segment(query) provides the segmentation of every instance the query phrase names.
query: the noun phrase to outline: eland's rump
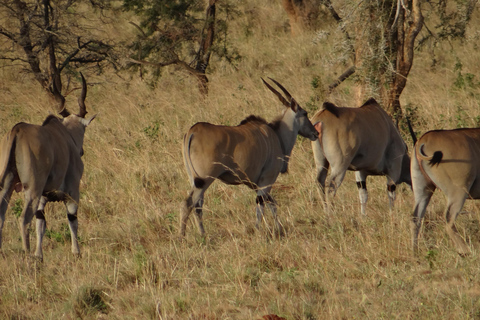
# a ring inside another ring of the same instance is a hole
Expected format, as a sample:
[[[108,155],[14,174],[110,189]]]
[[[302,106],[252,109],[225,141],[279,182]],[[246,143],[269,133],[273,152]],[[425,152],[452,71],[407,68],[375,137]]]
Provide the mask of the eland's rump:
[[[366,176],[371,175],[385,175],[387,179],[387,187],[390,205],[393,206],[396,184],[403,182],[411,184],[408,149],[390,117],[372,97],[359,108],[336,107],[333,103],[326,102],[321,109],[311,119],[319,133],[319,140],[311,142],[316,165],[317,179],[323,199],[325,209],[327,209],[327,196],[332,198],[341,184],[347,170],[353,170],[355,173],[361,206],[361,212],[365,215],[368,196],[366,185]],[[330,169],[330,175],[327,182],[327,176]]]
[[[430,200],[436,188],[442,190],[447,199],[445,213],[447,233],[460,254],[467,254],[469,249],[455,227],[455,221],[463,206],[466,199],[480,199],[480,128],[465,128],[451,130],[435,130],[425,133],[416,143],[411,165],[412,179],[412,185],[415,198],[415,202],[411,226],[412,230],[412,242],[414,251],[418,251],[418,236],[423,218]]]
[[[82,91],[79,101],[79,114],[70,114],[64,107],[64,99],[56,89],[54,83],[54,92],[60,102],[60,108],[63,119],[51,115],[46,118],[42,125],[36,125],[24,123],[18,123],[3,137],[0,147],[0,246],[1,249],[1,235],[5,218],[5,214],[13,191],[24,191],[24,207],[21,215],[20,226],[23,248],[27,253],[30,248],[28,229],[35,214],[36,222],[37,244],[35,254],[38,258],[43,259],[42,242],[46,229],[44,210],[46,203],[50,201],[62,201],[66,204],[68,222],[72,236],[72,252],[78,256],[80,252],[77,237],[78,226],[77,213],[80,193],[79,187],[84,168],[82,160],[85,129],[95,116],[87,120],[85,116],[87,112],[84,102],[86,95],[86,82],[82,74]]]

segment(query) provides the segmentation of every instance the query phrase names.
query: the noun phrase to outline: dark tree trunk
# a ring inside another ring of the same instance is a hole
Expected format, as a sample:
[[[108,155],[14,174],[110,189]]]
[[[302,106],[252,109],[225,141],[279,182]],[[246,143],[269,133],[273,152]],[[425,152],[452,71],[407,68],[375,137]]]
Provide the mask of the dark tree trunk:
[[[392,82],[388,89],[386,96],[386,111],[395,118],[398,123],[398,118],[401,117],[402,111],[400,103],[400,96],[406,85],[409,73],[413,64],[414,56],[414,46],[415,40],[422,28],[423,24],[423,18],[420,6],[420,0],[408,1],[410,12],[408,12],[402,5],[398,5],[397,18],[393,27],[397,38],[393,39],[395,44],[394,48],[396,52],[395,63],[396,71],[392,76]]]
[[[195,75],[198,81],[199,90],[202,95],[208,95],[208,79],[205,73],[210,61],[211,50],[214,40],[215,30],[215,26],[216,0],[209,0],[209,6],[207,7],[205,25],[202,33],[202,37],[199,50],[197,54],[197,60],[195,68]]]

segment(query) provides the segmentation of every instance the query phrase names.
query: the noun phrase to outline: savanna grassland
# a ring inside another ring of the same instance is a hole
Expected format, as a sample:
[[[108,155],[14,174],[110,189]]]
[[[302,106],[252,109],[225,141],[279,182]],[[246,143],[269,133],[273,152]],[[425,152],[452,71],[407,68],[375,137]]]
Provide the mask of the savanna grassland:
[[[444,197],[439,191],[434,195],[421,231],[419,256],[412,255],[410,240],[410,220],[414,195],[405,184],[398,187],[396,207],[389,211],[385,177],[370,177],[367,217],[361,218],[358,196],[353,173],[348,173],[335,199],[333,213],[325,215],[314,178],[314,164],[309,140],[299,137],[293,152],[288,173],[280,176],[271,193],[278,202],[279,216],[287,235],[280,239],[271,236],[272,218],[267,210],[261,232],[255,229],[255,193],[243,186],[228,186],[217,182],[205,193],[204,220],[207,238],[201,239],[191,216],[184,241],[179,241],[177,234],[180,203],[186,197],[189,187],[181,152],[182,135],[196,122],[201,121],[234,126],[251,113],[272,121],[284,108],[261,81],[260,77],[271,77],[281,82],[312,116],[326,99],[342,106],[353,106],[353,80],[348,80],[327,96],[323,89],[344,71],[337,48],[342,37],[335,35],[335,25],[325,24],[323,32],[311,32],[291,37],[287,17],[278,1],[245,1],[249,8],[232,23],[231,39],[243,58],[234,67],[223,61],[213,61],[209,73],[209,95],[205,99],[200,96],[194,79],[178,70],[168,68],[155,87],[128,73],[85,74],[89,87],[86,102],[89,115],[99,114],[87,129],[84,147],[85,172],[82,180],[79,216],[79,233],[82,255],[78,260],[71,253],[67,219],[62,204],[48,204],[46,213],[48,230],[44,243],[44,263],[23,254],[16,218],[21,210],[21,195],[14,195],[5,222],[0,260],[0,319],[258,319],[269,313],[292,319],[480,319],[480,212],[475,201],[469,201],[457,221],[458,230],[472,249],[468,257],[459,257],[444,230]],[[474,22],[468,30],[465,42],[450,42],[435,51],[435,64],[430,50],[417,51],[413,68],[401,100],[404,110],[411,112],[417,135],[432,129],[478,126],[480,119],[478,101],[480,94],[479,40],[478,23]],[[0,133],[4,134],[16,123],[22,121],[40,124],[54,107],[32,77],[13,67],[0,68]],[[67,107],[75,112],[77,90],[67,96]],[[125,23],[110,32],[125,35],[131,32],[131,26]],[[404,133],[405,139],[411,148],[411,139]]]

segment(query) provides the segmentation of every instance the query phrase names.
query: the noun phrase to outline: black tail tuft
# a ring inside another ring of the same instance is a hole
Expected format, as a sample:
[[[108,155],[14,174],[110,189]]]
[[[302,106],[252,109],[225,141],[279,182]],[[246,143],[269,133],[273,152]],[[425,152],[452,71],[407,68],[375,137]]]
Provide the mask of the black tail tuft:
[[[429,165],[431,166],[438,165],[441,161],[443,157],[443,153],[440,151],[435,151],[433,155],[431,160],[429,161]]]
[[[203,179],[199,178],[195,178],[194,181],[194,186],[199,189],[203,188],[204,184],[205,186],[205,181]]]

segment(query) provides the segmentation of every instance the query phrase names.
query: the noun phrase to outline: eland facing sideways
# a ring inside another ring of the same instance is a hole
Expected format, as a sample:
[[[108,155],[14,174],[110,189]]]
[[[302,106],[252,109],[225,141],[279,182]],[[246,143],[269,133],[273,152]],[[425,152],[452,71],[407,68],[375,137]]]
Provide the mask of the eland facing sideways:
[[[476,128],[444,130],[436,130],[425,133],[416,143],[411,165],[412,181],[415,203],[411,225],[412,229],[412,239],[414,252],[418,252],[418,236],[426,208],[436,188],[443,191],[447,199],[447,204],[445,212],[446,226],[446,231],[456,247],[459,254],[469,254],[469,248],[459,234],[455,226],[455,221],[463,206],[466,199],[480,199],[480,129]]]
[[[41,125],[19,123],[14,126],[1,141],[0,150],[0,248],[1,246],[1,234],[9,201],[14,190],[18,192],[24,191],[24,206],[20,219],[20,226],[23,248],[27,253],[30,249],[28,227],[35,214],[36,224],[37,243],[35,256],[43,261],[42,242],[46,227],[46,222],[44,214],[44,207],[48,201],[63,201],[66,207],[72,242],[72,252],[76,255],[80,254],[77,238],[78,223],[77,216],[79,197],[79,187],[84,167],[82,162],[84,133],[87,125],[92,121],[95,116],[88,120],[84,118],[87,112],[84,102],[86,95],[86,82],[82,74],[82,92],[78,101],[80,108],[79,115],[71,114],[64,108],[65,99],[60,94],[54,85],[54,95],[61,101],[60,108],[63,120],[50,114]]]
[[[283,229],[277,218],[275,202],[271,196],[270,191],[279,174],[287,171],[289,158],[297,138],[297,133],[313,141],[317,139],[318,133],[308,118],[307,113],[277,81],[270,79],[285,93],[286,99],[262,79],[264,83],[280,100],[286,108],[282,116],[270,123],[261,118],[254,116],[250,116],[244,120],[237,126],[221,126],[203,122],[197,123],[191,127],[184,137],[183,150],[184,160],[191,186],[191,191],[182,205],[180,221],[180,235],[185,236],[186,225],[190,212],[195,209],[196,220],[198,228],[202,236],[205,234],[202,217],[202,208],[204,201],[204,194],[208,187],[217,179],[227,184],[234,185],[244,184],[257,192],[256,202],[257,230],[261,224],[265,203],[271,209],[278,233],[283,233]]]
[[[392,209],[395,198],[396,184],[403,182],[411,185],[410,168],[410,159],[406,145],[391,119],[372,97],[359,108],[338,107],[328,102],[324,103],[323,108],[316,113],[311,120],[319,133],[319,140],[312,142],[312,147],[316,166],[317,180],[320,188],[325,211],[328,211],[328,202],[335,194],[342,182],[347,170],[355,171],[355,175],[359,192],[362,214],[365,214],[368,196],[365,178],[369,175],[385,175],[387,179],[387,187],[390,206]],[[330,175],[326,184],[327,174],[331,166]],[[324,190],[327,184],[328,191]]]

